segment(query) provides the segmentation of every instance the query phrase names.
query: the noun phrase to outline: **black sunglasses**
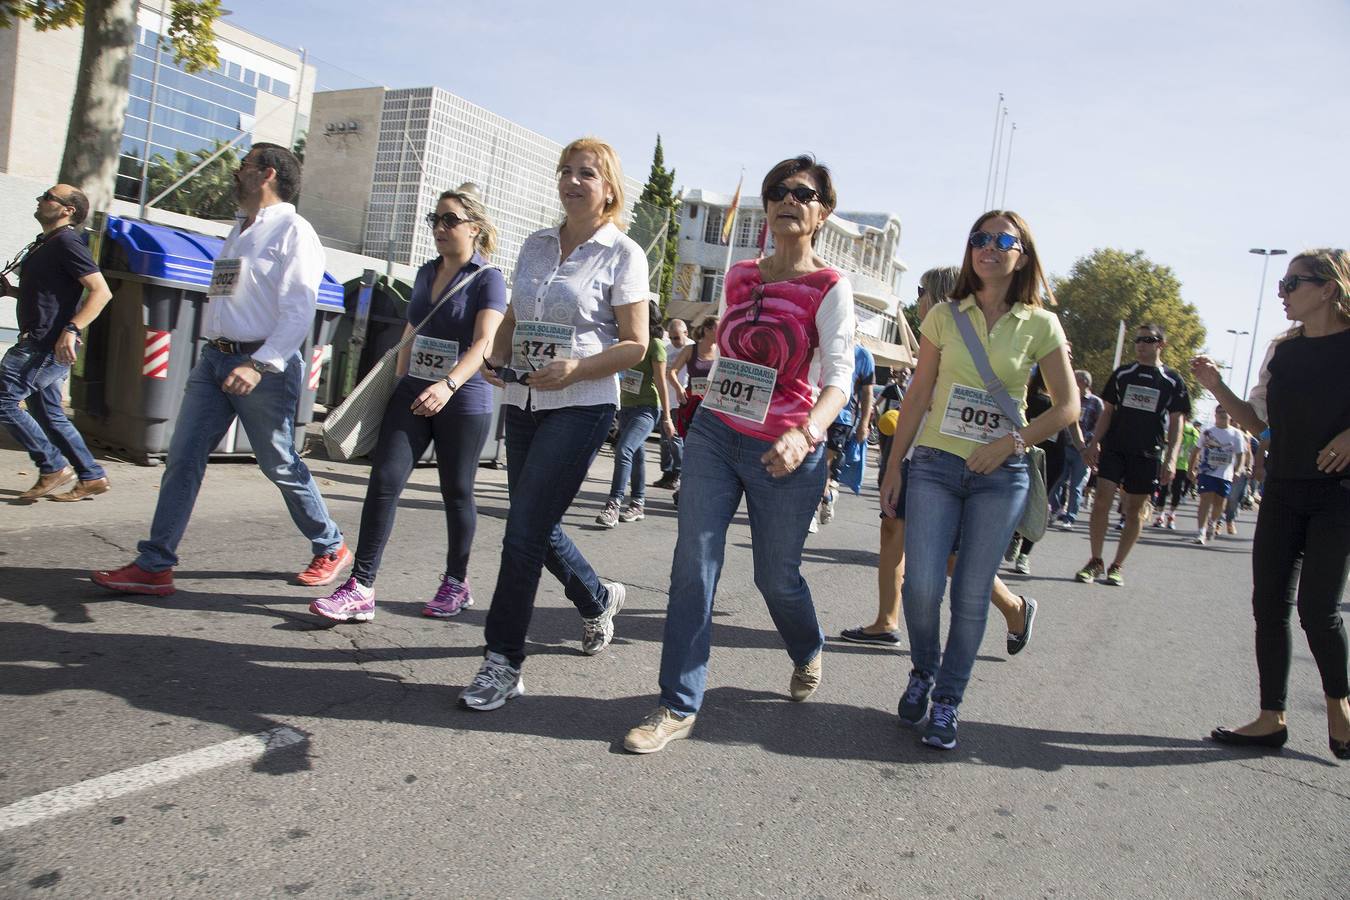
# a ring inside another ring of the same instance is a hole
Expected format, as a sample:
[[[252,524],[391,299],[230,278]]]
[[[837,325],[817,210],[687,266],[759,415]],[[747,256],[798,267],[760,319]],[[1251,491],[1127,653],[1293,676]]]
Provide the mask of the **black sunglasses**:
[[[49,201],[56,202],[66,207],[74,207],[74,204],[68,200],[55,195],[49,190],[36,198],[38,202]]]
[[[1279,288],[1286,294],[1291,293],[1297,289],[1300,283],[1304,282],[1321,285],[1326,283],[1327,279],[1315,276],[1311,276],[1295,274],[1296,275],[1290,275],[1278,282]]]
[[[922,298],[925,294],[925,288],[921,283],[917,288],[917,297]]]
[[[976,249],[983,249],[992,243],[996,250],[1006,253],[1015,248],[1021,248],[1021,242],[1017,237],[1005,232],[994,234],[983,231],[975,231],[970,234],[969,239],[970,246]]]
[[[800,203],[804,205],[820,198],[819,193],[814,189],[801,185],[790,188],[781,183],[771,187],[765,191],[765,196],[769,201],[781,202],[790,194]]]
[[[1152,344],[1161,343],[1163,339],[1153,335],[1146,335],[1142,336],[1136,336],[1134,340],[1136,344],[1142,343],[1147,344]]]
[[[425,215],[425,220],[430,228],[434,229],[438,224],[442,225],[448,230],[452,229],[459,225],[471,221],[468,219],[462,218],[450,212],[442,213],[438,214],[433,212]]]

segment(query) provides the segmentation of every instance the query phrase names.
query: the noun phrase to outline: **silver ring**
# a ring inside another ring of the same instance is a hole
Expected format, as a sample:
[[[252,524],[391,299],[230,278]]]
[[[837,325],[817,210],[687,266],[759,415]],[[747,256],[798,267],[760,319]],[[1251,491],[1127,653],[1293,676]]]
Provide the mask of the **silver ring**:
[[[1333,457],[1339,456],[1338,455],[1338,453],[1334,450],[1328,450],[1328,454]]]

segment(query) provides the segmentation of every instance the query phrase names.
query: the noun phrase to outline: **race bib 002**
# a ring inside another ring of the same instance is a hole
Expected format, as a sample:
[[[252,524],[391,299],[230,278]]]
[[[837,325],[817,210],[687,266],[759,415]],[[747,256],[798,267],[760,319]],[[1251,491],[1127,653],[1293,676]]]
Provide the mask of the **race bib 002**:
[[[630,369],[619,373],[621,392],[628,394],[636,395],[640,393],[644,378],[644,373],[638,370]]]
[[[238,294],[245,274],[245,267],[244,260],[240,258],[218,258],[213,261],[211,277],[207,292],[208,297],[233,298]]]
[[[718,411],[759,424],[765,421],[776,382],[777,372],[775,368],[733,359],[719,358],[710,373],[703,405]]]
[[[1014,424],[1001,409],[991,394],[983,390],[959,384],[953,384],[940,427],[942,434],[983,444],[991,442],[1012,432]]]
[[[458,341],[438,339],[419,334],[415,337],[409,364],[409,374],[416,378],[431,381],[441,380],[449,374],[458,360]]]
[[[513,335],[513,366],[524,369],[537,369],[557,359],[573,359],[573,343],[576,329],[572,326],[532,320],[517,321]]]
[[[1158,403],[1160,396],[1160,390],[1136,385],[1129,385],[1124,394],[1121,405],[1128,408],[1153,413],[1158,411]]]

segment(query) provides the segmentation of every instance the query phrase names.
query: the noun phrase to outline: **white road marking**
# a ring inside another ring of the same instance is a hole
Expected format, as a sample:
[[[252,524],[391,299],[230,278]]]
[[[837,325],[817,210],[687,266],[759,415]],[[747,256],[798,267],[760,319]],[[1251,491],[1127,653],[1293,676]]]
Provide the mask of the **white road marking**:
[[[270,730],[144,764],[30,797],[0,809],[0,832],[28,825],[113,798],[184,778],[191,775],[228,764],[250,760],[305,740],[305,735],[291,727],[281,726]]]

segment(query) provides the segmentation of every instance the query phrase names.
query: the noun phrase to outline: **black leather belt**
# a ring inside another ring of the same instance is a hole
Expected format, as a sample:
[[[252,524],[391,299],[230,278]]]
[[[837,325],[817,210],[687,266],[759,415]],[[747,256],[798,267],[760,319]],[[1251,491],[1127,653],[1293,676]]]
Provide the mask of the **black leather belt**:
[[[207,339],[207,344],[214,347],[224,354],[250,354],[263,347],[264,341],[248,342],[231,341],[223,338]]]

